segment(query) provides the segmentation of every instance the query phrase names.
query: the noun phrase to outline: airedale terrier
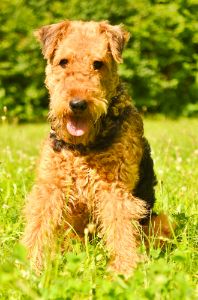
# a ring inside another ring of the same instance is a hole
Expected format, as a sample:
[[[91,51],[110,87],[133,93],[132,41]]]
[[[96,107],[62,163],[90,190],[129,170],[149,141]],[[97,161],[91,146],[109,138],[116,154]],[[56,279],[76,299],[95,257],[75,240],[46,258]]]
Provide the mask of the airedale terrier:
[[[110,266],[119,273],[130,273],[139,260],[137,248],[140,241],[139,225],[145,227],[147,231],[146,224],[155,201],[154,187],[156,182],[149,145],[144,136],[142,119],[134,107],[130,98],[119,78],[117,71],[117,65],[122,62],[122,51],[130,35],[120,26],[112,26],[107,21],[95,22],[67,21],[42,27],[36,34],[42,45],[42,52],[47,62],[45,82],[50,94],[50,107],[49,118],[52,130],[43,147],[36,182],[29,196],[25,210],[27,222],[23,241],[27,248],[33,266],[38,269],[43,265],[45,248],[52,250],[56,241],[57,233],[61,235],[66,228],[71,227],[78,236],[84,236],[84,230],[89,223],[94,223],[99,233],[104,239],[107,248],[110,254]],[[160,219],[165,227],[164,233],[169,232],[166,217],[157,217],[155,221],[158,231]]]

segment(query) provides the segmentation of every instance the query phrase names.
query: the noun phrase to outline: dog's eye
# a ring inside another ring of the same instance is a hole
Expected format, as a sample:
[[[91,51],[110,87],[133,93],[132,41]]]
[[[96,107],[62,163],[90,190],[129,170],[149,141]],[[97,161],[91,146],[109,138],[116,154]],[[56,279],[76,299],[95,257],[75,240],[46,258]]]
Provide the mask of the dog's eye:
[[[97,70],[101,69],[103,65],[104,65],[102,61],[94,61],[93,63],[93,67],[96,71]]]
[[[68,63],[68,60],[66,59],[62,59],[61,61],[60,59],[59,65],[63,68],[65,68]]]

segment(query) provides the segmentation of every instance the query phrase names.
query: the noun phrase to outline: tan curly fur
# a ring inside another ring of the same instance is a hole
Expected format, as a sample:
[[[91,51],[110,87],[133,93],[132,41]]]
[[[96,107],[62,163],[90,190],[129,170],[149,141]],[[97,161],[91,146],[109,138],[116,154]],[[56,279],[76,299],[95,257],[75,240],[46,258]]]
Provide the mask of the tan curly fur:
[[[120,26],[111,26],[107,21],[99,22],[63,21],[63,22],[43,27],[36,32],[36,36],[41,41],[43,54],[47,62],[45,82],[50,94],[50,107],[49,118],[57,141],[63,141],[68,147],[62,147],[59,152],[54,149],[54,140],[48,136],[44,144],[38,168],[36,182],[28,198],[25,210],[27,223],[24,235],[23,242],[27,248],[32,264],[35,268],[40,269],[44,260],[44,253],[46,248],[52,250],[56,241],[56,235],[70,226],[79,236],[83,236],[85,228],[89,222],[95,223],[100,234],[103,238],[111,255],[111,265],[118,273],[129,273],[139,260],[137,248],[139,242],[138,223],[147,213],[144,201],[133,196],[132,192],[138,179],[138,172],[143,150],[143,126],[141,118],[133,106],[130,98],[121,83],[117,71],[117,64],[122,61],[122,50],[130,35]],[[94,147],[98,140],[110,136],[120,115],[122,117],[118,127],[118,132],[110,145],[99,150]],[[86,129],[83,135],[79,136],[72,135],[67,129],[68,122],[75,122],[86,125]],[[86,100],[88,108],[76,115],[71,109],[70,104],[73,98]],[[96,60],[104,63],[100,69],[94,69],[93,64]],[[84,150],[80,151],[75,145],[80,145]]]

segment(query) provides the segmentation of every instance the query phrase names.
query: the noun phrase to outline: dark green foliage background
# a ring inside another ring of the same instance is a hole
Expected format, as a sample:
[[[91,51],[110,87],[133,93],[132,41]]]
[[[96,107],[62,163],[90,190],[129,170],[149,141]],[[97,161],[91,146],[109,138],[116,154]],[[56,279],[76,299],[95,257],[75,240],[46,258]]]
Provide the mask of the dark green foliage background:
[[[198,112],[197,95],[198,91],[198,0],[153,1],[149,0],[105,0],[101,1],[95,0],[66,0],[62,1],[42,0],[2,0],[0,4],[1,18],[0,37],[1,41],[0,54],[0,115],[2,115],[4,106],[8,107],[7,117],[18,120],[27,121],[39,120],[46,115],[48,103],[48,95],[43,83],[44,79],[44,62],[38,45],[33,35],[34,29],[46,24],[57,22],[64,19],[102,20],[107,19],[113,24],[124,23],[126,27],[131,33],[131,39],[124,53],[125,62],[120,68],[120,74],[127,83],[131,94],[138,108],[152,112],[158,112],[173,116],[183,115],[191,116]]]

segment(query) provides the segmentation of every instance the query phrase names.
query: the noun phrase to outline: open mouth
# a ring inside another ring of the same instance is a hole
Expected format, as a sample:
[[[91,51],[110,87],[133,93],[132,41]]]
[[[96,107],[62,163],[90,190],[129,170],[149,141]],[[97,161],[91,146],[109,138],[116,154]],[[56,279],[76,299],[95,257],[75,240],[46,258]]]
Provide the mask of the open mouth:
[[[68,131],[70,135],[78,137],[82,136],[88,132],[89,128],[89,121],[87,119],[78,117],[70,117],[68,121],[66,126]]]

